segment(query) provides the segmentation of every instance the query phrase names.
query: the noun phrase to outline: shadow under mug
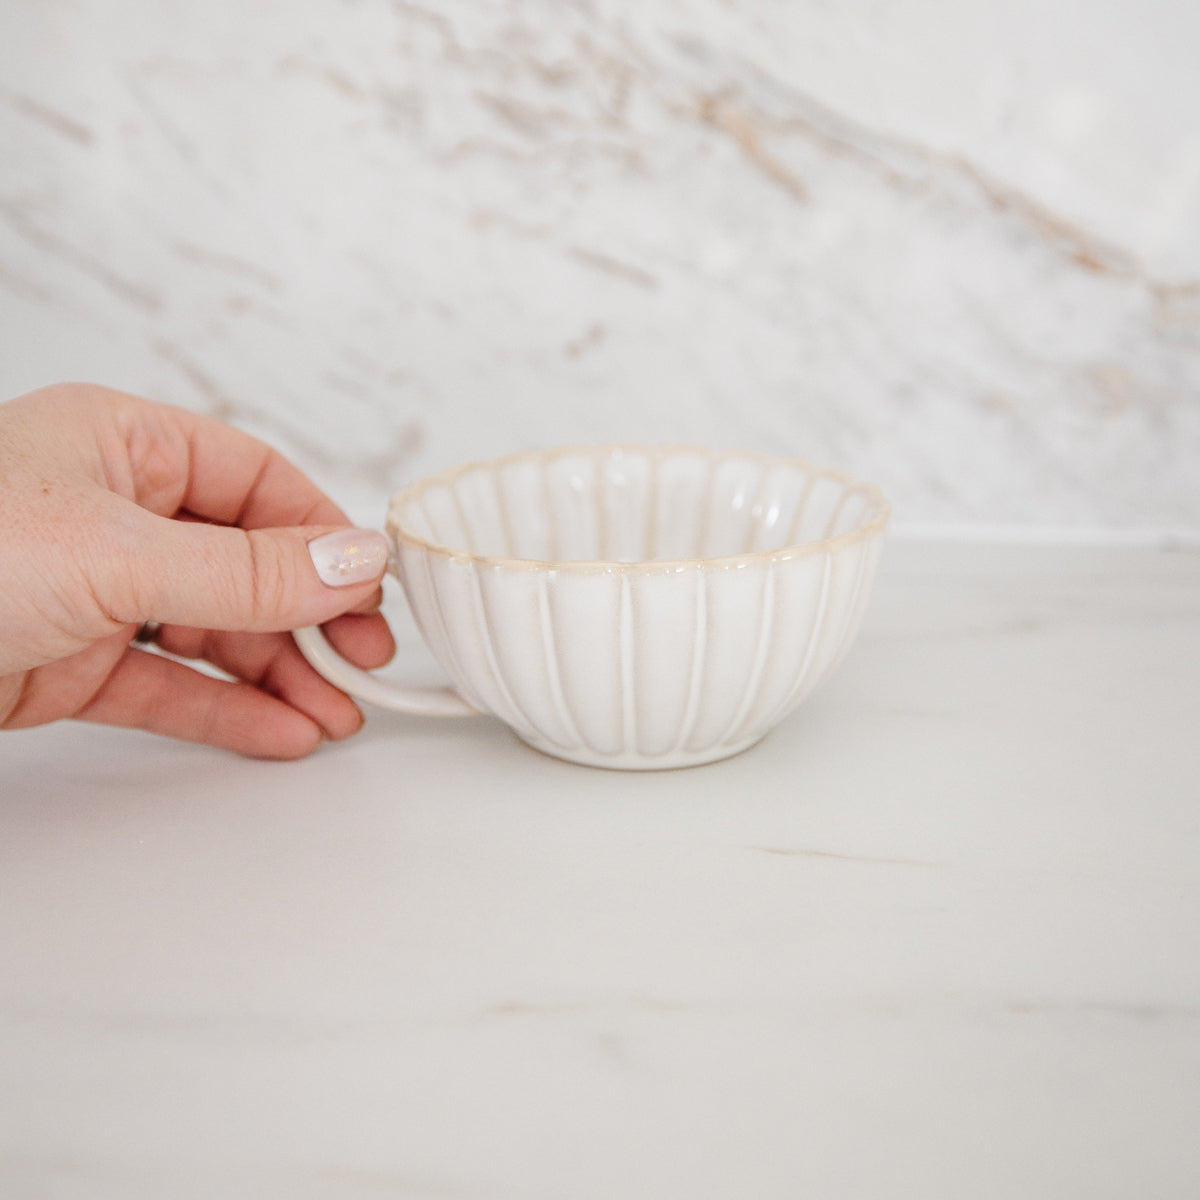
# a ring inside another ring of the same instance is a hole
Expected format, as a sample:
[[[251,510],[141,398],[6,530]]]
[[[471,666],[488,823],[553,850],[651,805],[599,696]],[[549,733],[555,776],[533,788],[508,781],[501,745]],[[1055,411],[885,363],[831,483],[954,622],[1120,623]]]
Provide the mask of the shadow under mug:
[[[386,527],[394,549],[390,570],[400,580],[419,629],[454,686],[440,689],[411,689],[346,663],[315,626],[293,634],[306,659],[329,681],[360,700],[400,712],[436,716],[495,714],[538,751],[577,763],[613,768],[658,769],[697,765],[734,755],[752,746],[828,677],[854,639],[867,603],[890,515],[890,505],[875,486],[791,458],[644,445],[529,452],[469,465],[412,484],[391,498]]]

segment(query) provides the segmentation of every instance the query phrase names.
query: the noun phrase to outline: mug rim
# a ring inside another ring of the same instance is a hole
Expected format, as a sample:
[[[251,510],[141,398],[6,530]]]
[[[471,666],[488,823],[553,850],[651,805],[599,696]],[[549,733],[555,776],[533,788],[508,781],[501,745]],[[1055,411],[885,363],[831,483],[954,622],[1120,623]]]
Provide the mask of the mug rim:
[[[392,494],[388,503],[387,528],[395,550],[401,545],[454,562],[511,570],[617,574],[669,574],[698,569],[731,569],[752,564],[769,564],[840,550],[882,534],[890,521],[892,505],[878,486],[839,469],[820,466],[800,457],[753,450],[718,450],[685,443],[604,443],[600,444],[567,444],[539,450],[518,450],[494,458],[469,461],[409,483]],[[402,528],[398,514],[432,487],[451,485],[470,473],[483,469],[494,470],[518,462],[544,463],[573,455],[601,458],[624,453],[649,454],[660,460],[671,455],[698,455],[714,463],[728,459],[797,468],[811,476],[834,480],[868,497],[872,504],[870,519],[839,535],[783,546],[773,550],[747,551],[731,555],[626,561],[603,559],[537,559],[483,554],[427,540]]]

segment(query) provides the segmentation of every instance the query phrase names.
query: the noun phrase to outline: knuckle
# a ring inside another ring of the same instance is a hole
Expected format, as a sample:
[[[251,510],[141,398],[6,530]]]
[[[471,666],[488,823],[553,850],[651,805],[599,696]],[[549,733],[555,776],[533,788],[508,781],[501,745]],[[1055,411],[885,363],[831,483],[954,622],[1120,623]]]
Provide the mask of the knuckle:
[[[256,628],[266,628],[276,624],[286,611],[292,582],[285,558],[273,540],[255,531],[248,531],[246,538],[249,556],[250,607],[251,620]]]

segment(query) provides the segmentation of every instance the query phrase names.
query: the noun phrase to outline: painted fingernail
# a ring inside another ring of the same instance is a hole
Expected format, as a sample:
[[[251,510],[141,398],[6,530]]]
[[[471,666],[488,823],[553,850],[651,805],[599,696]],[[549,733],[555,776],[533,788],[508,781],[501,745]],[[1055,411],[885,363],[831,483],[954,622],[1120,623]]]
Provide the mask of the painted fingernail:
[[[378,531],[362,529],[349,529],[334,532],[314,539],[308,543],[308,549],[318,575],[327,586],[339,587],[378,580],[387,566],[389,550],[387,539]]]

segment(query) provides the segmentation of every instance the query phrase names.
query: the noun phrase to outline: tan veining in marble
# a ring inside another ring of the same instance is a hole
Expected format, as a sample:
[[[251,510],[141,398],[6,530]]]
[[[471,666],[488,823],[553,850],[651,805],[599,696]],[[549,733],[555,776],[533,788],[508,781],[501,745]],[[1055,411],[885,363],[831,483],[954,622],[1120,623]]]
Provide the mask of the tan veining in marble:
[[[619,278],[643,288],[654,289],[660,285],[656,276],[637,265],[618,260],[608,254],[579,246],[570,246],[567,252],[570,258],[585,266]]]
[[[755,846],[754,849],[766,854],[787,857],[826,859],[857,863],[930,867],[936,865],[924,860],[853,855],[808,848],[766,846]]]
[[[81,146],[90,146],[95,140],[95,135],[87,125],[32,96],[0,87],[0,96],[16,113],[37,123],[64,138]]]
[[[21,239],[49,257],[63,263],[99,284],[113,296],[146,312],[158,312],[163,306],[162,296],[152,287],[133,280],[116,271],[104,260],[65,237],[46,229],[33,214],[31,204],[0,199],[0,215]]]
[[[52,305],[58,302],[58,297],[52,289],[36,281],[23,272],[15,270],[0,259],[0,286],[15,294],[45,305]]]
[[[152,342],[152,348],[155,353],[174,367],[192,384],[207,401],[209,415],[225,420],[230,419],[243,407],[238,400],[226,393],[210,374],[180,347],[160,337]]]
[[[554,231],[552,225],[546,221],[536,222],[529,221],[516,214],[488,206],[478,206],[471,211],[470,220],[473,228],[484,230],[497,228],[529,239],[543,239],[552,235]]]
[[[568,341],[564,347],[565,354],[571,358],[577,358],[599,348],[605,341],[607,334],[605,326],[601,323],[595,323],[577,337]]]
[[[795,200],[807,204],[811,198],[809,189],[800,177],[764,147],[760,125],[750,112],[738,106],[726,96],[714,96],[700,95],[696,102],[696,111],[699,119],[732,139],[752,164],[774,182],[780,184]]]
[[[572,123],[571,114],[564,109],[539,106],[510,97],[476,88],[475,97],[483,106],[491,111],[518,133],[537,138],[543,138],[565,123]]]
[[[1168,1004],[1152,1002],[1120,1002],[1052,1000],[1022,1000],[1008,1002],[1005,1007],[1008,1012],[1021,1016],[1038,1016],[1077,1019],[1084,1016],[1106,1017],[1145,1023],[1191,1023],[1200,1019],[1200,1006],[1185,1004]]]
[[[183,260],[259,284],[271,291],[278,292],[283,289],[283,282],[277,274],[257,263],[233,254],[200,246],[185,240],[177,240],[173,246],[175,253]]]
[[[486,1019],[574,1016],[579,1014],[620,1012],[650,1014],[673,1014],[693,1007],[687,1002],[648,994],[638,993],[625,996],[588,996],[575,999],[554,1001],[528,1000],[511,1000],[498,1002],[485,1008],[480,1015]]]
[[[767,138],[803,137],[830,155],[851,161],[888,185],[908,190],[941,191],[949,198],[953,180],[966,182],[991,210],[1015,220],[1087,273],[1106,273],[1137,282],[1159,296],[1192,295],[1200,285],[1197,280],[1165,281],[1152,278],[1132,252],[1096,235],[1014,185],[992,175],[963,154],[942,152],[914,141],[872,130],[820,103],[816,99],[759,72],[753,72],[780,100],[782,111],[768,114],[749,105],[733,87],[721,95],[699,97],[696,108],[702,120],[734,138],[757,167],[790,190],[798,200],[810,200],[810,190],[765,144]],[[947,173],[941,181],[929,169]]]

